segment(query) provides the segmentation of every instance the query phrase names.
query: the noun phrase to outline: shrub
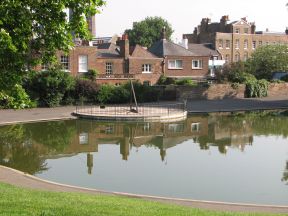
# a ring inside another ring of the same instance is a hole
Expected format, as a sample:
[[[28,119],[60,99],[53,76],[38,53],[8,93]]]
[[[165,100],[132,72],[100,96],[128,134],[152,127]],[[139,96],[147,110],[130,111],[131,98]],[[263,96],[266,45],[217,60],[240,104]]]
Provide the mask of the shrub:
[[[229,81],[236,83],[242,83],[240,84],[244,83],[249,80],[255,79],[255,76],[251,74],[244,72],[237,72],[233,74],[230,74],[229,77]]]
[[[26,80],[24,85],[30,97],[36,100],[40,106],[45,106],[52,107],[59,106],[63,99],[65,94],[73,89],[75,85],[75,79],[66,72],[61,71],[57,69],[51,69],[53,70],[42,72],[37,73],[33,72],[30,72],[29,76]]]
[[[244,84],[246,84],[246,88],[245,93],[246,97],[250,98],[257,97],[266,97],[268,95],[268,91],[269,83],[267,80],[261,79],[263,80],[257,80],[255,77],[254,79],[250,79]]]
[[[74,95],[74,98],[79,101],[86,102],[96,103],[98,101],[97,98],[100,89],[99,85],[92,81],[91,80],[87,80],[77,79],[76,82],[74,91],[75,92],[71,94]]]
[[[112,95],[110,99],[109,98],[109,103],[115,103],[117,104],[126,103],[130,101],[130,91],[127,89],[122,85],[120,86],[115,86],[112,92]]]
[[[1,91],[0,94],[0,108],[22,109],[26,108],[30,108],[35,107],[35,103],[32,102],[27,94],[24,89],[20,85],[16,84],[13,89],[12,89],[9,91]]]
[[[84,74],[84,77],[92,81],[95,81],[97,77],[98,73],[96,70],[91,69],[89,70],[88,71],[88,72]]]
[[[159,85],[171,85],[176,84],[176,80],[175,78],[167,77],[163,75],[161,75],[157,83]]]
[[[176,80],[176,85],[180,85],[191,86],[195,86],[198,84],[191,79],[187,78],[184,79],[182,79]]]
[[[113,96],[113,91],[115,87],[115,86],[110,85],[106,84],[105,84],[100,87],[99,92],[97,96],[97,100],[102,104],[104,104],[110,102],[110,98],[114,97]]]

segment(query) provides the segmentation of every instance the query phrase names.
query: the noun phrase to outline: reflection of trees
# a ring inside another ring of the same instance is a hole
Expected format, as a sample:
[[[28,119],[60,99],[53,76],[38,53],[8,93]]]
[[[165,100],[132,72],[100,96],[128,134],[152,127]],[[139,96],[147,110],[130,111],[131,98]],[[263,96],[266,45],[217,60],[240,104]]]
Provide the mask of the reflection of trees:
[[[14,125],[12,126],[0,127],[0,164],[6,166],[32,174],[42,171],[46,169],[46,165],[43,159],[41,159],[38,152],[36,148],[32,145],[30,137],[25,133],[25,129],[23,125]]]
[[[45,146],[49,148],[50,150],[58,152],[63,152],[66,146],[67,146],[72,143],[71,142],[72,138],[75,134],[76,130],[75,125],[75,121],[57,121],[53,122],[43,122],[31,124],[27,124],[25,127],[27,133],[31,134],[31,138],[36,142]]]

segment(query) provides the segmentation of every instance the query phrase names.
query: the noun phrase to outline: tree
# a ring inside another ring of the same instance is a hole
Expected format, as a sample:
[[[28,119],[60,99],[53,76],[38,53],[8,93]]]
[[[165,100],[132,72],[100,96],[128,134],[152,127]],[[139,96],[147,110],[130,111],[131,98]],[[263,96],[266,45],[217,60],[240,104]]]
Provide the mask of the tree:
[[[268,46],[264,46],[257,48],[257,49],[252,55],[248,62],[249,69],[251,73],[255,75],[258,79],[268,79],[268,80],[272,78],[272,72],[277,71],[288,71],[288,46],[286,45],[266,45]]]
[[[162,38],[161,37],[162,30],[165,26],[166,32],[166,39],[171,40],[171,36],[173,32],[173,30],[170,24],[164,19],[160,17],[148,17],[144,20],[139,22],[135,22],[132,29],[129,29],[125,30],[125,33],[128,34],[131,45],[134,46],[138,44],[142,46],[147,47],[153,46],[151,45]]]
[[[21,78],[24,72],[28,70],[34,65],[41,61],[45,63],[55,60],[54,54],[58,50],[68,51],[73,45],[73,36],[83,39],[89,39],[89,33],[86,18],[91,16],[99,12],[99,7],[105,4],[104,0],[51,0],[47,1],[31,0],[1,0],[0,7],[0,90],[6,90],[21,82]],[[64,10],[68,8],[73,12],[73,15],[70,20]]]

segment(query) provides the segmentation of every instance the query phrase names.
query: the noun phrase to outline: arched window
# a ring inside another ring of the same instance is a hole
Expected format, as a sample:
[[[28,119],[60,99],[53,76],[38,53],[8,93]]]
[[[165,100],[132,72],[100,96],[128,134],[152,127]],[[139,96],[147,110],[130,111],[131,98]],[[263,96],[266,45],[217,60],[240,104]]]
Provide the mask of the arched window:
[[[240,60],[240,55],[241,54],[237,53],[235,55],[235,62],[241,61]]]
[[[244,55],[244,59],[242,60],[247,61],[249,56],[247,52],[245,52]]]

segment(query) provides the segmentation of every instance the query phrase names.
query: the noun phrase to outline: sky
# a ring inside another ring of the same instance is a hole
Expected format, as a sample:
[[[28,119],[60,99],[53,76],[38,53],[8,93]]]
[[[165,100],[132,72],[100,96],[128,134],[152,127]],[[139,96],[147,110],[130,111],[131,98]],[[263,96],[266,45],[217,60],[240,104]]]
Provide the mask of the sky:
[[[97,37],[112,36],[115,34],[121,35],[126,29],[132,28],[133,22],[142,20],[149,16],[159,16],[165,19],[171,24],[174,31],[172,38],[174,41],[181,40],[183,33],[192,33],[195,27],[200,24],[202,18],[209,17],[212,22],[218,22],[223,15],[229,15],[230,21],[238,20],[243,17],[247,17],[248,22],[255,22],[257,31],[265,30],[283,32],[288,26],[288,7],[286,7],[288,0],[263,1],[243,0],[238,1],[228,0],[208,0],[204,1],[182,0],[170,1],[172,0],[106,0],[106,5],[101,10],[102,12],[96,16],[96,21]]]

